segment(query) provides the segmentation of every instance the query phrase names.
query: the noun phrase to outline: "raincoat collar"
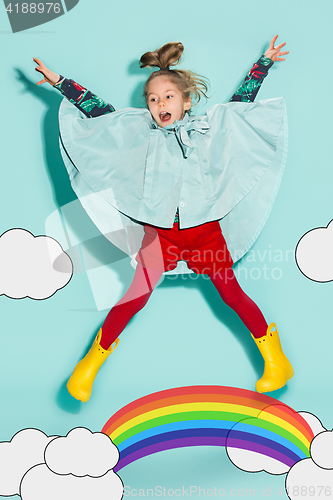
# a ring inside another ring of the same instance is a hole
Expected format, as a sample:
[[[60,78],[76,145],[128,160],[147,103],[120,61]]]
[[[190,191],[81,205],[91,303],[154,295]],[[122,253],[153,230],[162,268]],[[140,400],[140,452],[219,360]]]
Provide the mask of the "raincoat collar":
[[[189,136],[189,131],[196,131],[202,134],[206,133],[210,128],[207,121],[195,117],[191,117],[186,113],[182,120],[176,120],[173,124],[167,125],[164,127],[159,127],[153,119],[153,128],[156,128],[162,131],[166,134],[174,133],[181,148],[185,159],[188,158],[192,151],[195,146],[193,144]]]

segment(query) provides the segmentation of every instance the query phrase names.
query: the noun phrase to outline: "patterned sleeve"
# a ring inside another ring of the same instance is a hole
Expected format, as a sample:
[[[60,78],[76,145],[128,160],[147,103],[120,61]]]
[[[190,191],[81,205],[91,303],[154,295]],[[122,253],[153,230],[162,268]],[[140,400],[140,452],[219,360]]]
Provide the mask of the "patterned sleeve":
[[[259,60],[255,63],[247,75],[242,83],[238,88],[230,100],[231,101],[253,102],[258,92],[265,77],[267,76],[269,68],[273,65],[273,61],[269,58],[264,55],[262,55]]]
[[[97,96],[91,93],[91,92],[74,81],[60,76],[60,80],[53,86],[58,90],[72,103],[82,112],[88,117],[96,117],[115,111],[115,108],[111,105],[107,103]]]

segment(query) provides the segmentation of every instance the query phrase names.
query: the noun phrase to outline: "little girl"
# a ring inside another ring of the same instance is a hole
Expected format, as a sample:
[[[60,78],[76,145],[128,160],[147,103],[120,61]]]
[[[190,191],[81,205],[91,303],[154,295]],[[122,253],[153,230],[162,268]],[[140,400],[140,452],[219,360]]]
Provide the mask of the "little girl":
[[[207,274],[225,303],[236,312],[249,330],[265,361],[264,374],[256,383],[257,392],[267,392],[282,388],[293,375],[293,369],[282,349],[275,323],[268,325],[258,306],[243,292],[232,270],[233,263],[245,254],[258,236],[268,216],[278,188],[285,162],[284,108],[283,99],[274,99],[252,104],[261,84],[273,62],[285,60],[281,51],[285,43],[275,46],[276,35],[265,53],[253,67],[228,104],[212,106],[204,116],[191,116],[192,99],[198,100],[207,93],[206,80],[190,71],[169,68],[178,64],[183,51],[182,43],[169,43],[154,52],[145,53],[140,59],[141,67],[150,66],[160,68],[151,74],[143,88],[148,110],[131,108],[116,112],[113,107],[80,85],[51,71],[35,57],[36,69],[45,76],[38,84],[48,82],[61,92],[75,107],[63,101],[60,110],[60,133],[63,156],[73,188],[90,216],[104,234],[103,218],[120,217],[133,227],[144,227],[144,236],[136,258],[137,264],[133,281],[125,295],[109,312],[89,352],[76,366],[66,386],[72,396],[84,402],[89,401],[94,380],[101,366],[120,341],[118,337],[133,316],[144,307],[163,273],[175,269],[178,261],[185,260],[189,268],[197,274]]]

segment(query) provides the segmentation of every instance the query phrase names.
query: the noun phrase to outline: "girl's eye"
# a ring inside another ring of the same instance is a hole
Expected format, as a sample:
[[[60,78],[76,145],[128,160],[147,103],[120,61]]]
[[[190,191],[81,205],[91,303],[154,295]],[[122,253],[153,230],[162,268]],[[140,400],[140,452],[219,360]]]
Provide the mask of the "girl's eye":
[[[169,99],[173,97],[172,95],[167,95],[167,99]]]
[[[154,102],[158,99],[155,98],[152,98],[151,97],[150,102]]]

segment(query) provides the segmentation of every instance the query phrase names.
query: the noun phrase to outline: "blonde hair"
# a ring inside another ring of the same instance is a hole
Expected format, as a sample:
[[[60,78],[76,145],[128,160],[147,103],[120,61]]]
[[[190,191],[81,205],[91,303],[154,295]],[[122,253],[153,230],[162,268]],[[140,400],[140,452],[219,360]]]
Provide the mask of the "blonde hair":
[[[164,45],[158,49],[152,52],[147,52],[140,57],[140,67],[157,67],[161,69],[152,73],[146,82],[144,88],[144,96],[147,101],[148,87],[152,80],[161,76],[166,76],[175,84],[182,93],[185,100],[191,97],[198,103],[202,97],[208,98],[207,94],[209,86],[208,79],[189,70],[170,69],[170,66],[174,66],[178,64],[184,50],[184,46],[179,42],[172,42]]]

